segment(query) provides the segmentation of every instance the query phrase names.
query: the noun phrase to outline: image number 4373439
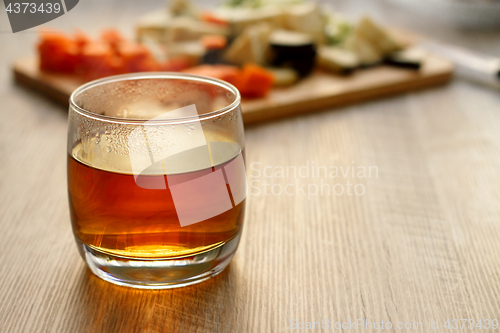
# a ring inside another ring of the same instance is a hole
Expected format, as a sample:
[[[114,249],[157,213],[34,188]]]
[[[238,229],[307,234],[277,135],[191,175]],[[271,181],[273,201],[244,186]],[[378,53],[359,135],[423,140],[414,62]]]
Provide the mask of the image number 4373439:
[[[24,3],[22,0],[4,0],[5,7],[13,33],[32,28],[50,21],[64,14],[72,9],[78,4],[79,0],[45,0],[39,1],[32,0]]]

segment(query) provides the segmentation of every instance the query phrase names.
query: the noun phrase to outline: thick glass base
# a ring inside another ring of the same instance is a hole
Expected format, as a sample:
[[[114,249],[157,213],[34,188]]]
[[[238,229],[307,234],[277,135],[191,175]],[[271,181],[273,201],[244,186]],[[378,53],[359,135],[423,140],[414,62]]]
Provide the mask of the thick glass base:
[[[186,286],[204,281],[222,272],[232,259],[239,243],[240,234],[228,242],[208,251],[195,255],[171,259],[143,259],[119,257],[98,251],[77,240],[80,253],[93,273],[104,280],[118,285],[146,289],[166,289]]]

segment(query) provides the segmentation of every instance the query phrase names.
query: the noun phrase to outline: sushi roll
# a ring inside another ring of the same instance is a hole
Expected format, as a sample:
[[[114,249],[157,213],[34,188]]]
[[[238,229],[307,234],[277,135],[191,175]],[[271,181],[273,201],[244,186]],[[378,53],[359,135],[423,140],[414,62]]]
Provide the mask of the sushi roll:
[[[292,31],[282,30],[276,30],[270,35],[269,42],[272,54],[272,65],[278,67],[290,67],[293,69],[302,77],[309,75],[315,67],[316,50],[316,46],[312,38],[306,34]]]
[[[394,53],[388,56],[385,60],[386,63],[392,66],[410,69],[419,70],[421,67],[425,55],[423,51],[417,48],[410,48],[405,50]]]

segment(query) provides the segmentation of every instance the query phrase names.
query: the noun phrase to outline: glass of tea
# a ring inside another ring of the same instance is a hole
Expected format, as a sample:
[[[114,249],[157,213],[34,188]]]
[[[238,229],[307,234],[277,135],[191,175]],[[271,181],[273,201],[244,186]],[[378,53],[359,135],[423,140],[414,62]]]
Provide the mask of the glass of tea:
[[[199,76],[168,73],[140,73],[110,77],[88,83],[75,90],[70,99],[68,139],[68,181],[69,203],[73,232],[81,255],[94,274],[105,280],[116,284],[141,288],[168,288],[184,286],[203,281],[219,273],[227,266],[234,255],[240,239],[243,224],[247,189],[244,162],[244,131],[241,114],[239,91],[224,81]]]

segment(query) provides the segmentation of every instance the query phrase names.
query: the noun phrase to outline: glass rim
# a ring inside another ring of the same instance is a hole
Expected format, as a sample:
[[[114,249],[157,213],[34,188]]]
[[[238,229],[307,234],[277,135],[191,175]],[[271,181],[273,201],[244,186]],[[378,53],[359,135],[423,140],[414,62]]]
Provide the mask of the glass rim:
[[[74,111],[79,113],[83,116],[95,119],[100,121],[120,124],[141,125],[163,125],[194,122],[217,117],[227,113],[233,110],[239,106],[241,102],[241,96],[237,88],[228,82],[218,79],[206,76],[174,72],[138,72],[111,76],[91,81],[80,86],[71,93],[69,100],[70,106]],[[75,102],[75,97],[89,89],[110,83],[129,80],[139,80],[141,79],[176,79],[207,83],[224,88],[236,95],[234,101],[228,105],[220,109],[200,115],[168,119],[129,119],[102,115],[92,112],[81,107]]]

